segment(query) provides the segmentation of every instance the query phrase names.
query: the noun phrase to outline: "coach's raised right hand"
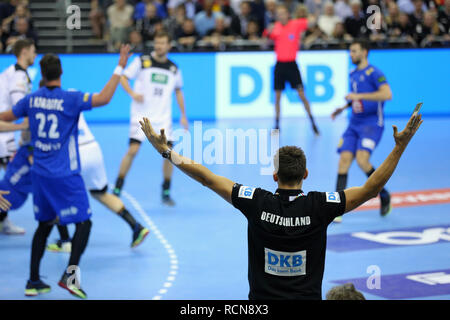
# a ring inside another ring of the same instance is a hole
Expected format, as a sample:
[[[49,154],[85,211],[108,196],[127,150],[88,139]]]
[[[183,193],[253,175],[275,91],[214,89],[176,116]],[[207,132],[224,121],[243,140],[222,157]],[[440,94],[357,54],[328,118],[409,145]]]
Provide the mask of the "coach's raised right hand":
[[[120,50],[120,55],[118,65],[124,68],[126,67],[128,60],[128,58],[133,54],[131,53],[130,55],[130,45],[126,44],[127,45],[121,45]]]

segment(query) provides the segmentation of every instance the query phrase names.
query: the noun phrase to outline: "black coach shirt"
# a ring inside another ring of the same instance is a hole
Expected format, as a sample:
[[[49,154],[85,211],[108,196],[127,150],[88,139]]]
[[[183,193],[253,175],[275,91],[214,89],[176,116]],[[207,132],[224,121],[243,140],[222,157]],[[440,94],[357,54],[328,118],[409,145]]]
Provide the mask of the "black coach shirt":
[[[248,274],[250,290],[249,299],[322,299],[321,291],[325,260],[327,228],[334,218],[343,214],[345,210],[345,192],[310,192],[306,195],[300,190],[277,189],[275,194],[265,190],[241,185],[236,183],[233,187],[232,196],[232,204],[245,215],[248,221]]]

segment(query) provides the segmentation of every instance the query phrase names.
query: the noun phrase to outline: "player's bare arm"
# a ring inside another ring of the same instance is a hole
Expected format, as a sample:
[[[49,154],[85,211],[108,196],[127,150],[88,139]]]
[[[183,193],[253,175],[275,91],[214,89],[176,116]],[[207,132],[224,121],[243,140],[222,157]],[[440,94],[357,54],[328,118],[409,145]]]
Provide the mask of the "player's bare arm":
[[[179,89],[175,89],[175,93],[177,102],[180,109],[181,115],[180,123],[184,128],[184,129],[188,130],[188,120],[185,111],[185,102],[183,92],[182,90],[178,88]]]
[[[97,107],[104,106],[110,102],[115,92],[120,80],[121,76],[115,72],[111,77],[100,93],[92,95],[92,106]],[[129,57],[131,56],[130,51],[130,45],[122,45],[120,49],[120,54],[118,66],[122,68],[122,72],[126,65]]]
[[[13,114],[12,110],[6,110],[8,111],[1,112],[0,115],[0,121],[7,122],[11,122],[17,120],[18,118]],[[7,130],[2,130],[5,131],[9,131]]]
[[[132,97],[132,99],[138,102],[142,103],[144,100],[144,96],[133,91],[129,83],[129,79],[126,76],[122,75],[120,79],[120,82],[125,91]]]
[[[363,186],[351,188],[344,190],[346,197],[346,207],[345,212],[348,212],[356,208],[368,200],[378,195],[393,173],[402,155],[411,139],[417,131],[422,123],[421,115],[413,114],[409,120],[404,130],[399,133],[396,126],[393,126],[393,134],[395,141],[395,147],[379,168],[371,175]]]
[[[346,109],[351,106],[351,102],[348,102],[348,103],[341,107],[336,109],[331,115],[332,120],[333,120]]]
[[[377,91],[368,93],[351,93],[346,96],[347,101],[348,100],[359,100],[378,101],[384,101],[391,100],[392,98],[392,93],[391,89],[389,85],[385,83],[385,84],[381,85]]]
[[[215,192],[228,202],[232,203],[231,195],[234,182],[224,177],[215,174],[204,166],[188,158],[184,157],[174,151],[170,151],[170,161],[183,172],[203,185]],[[141,128],[152,145],[160,154],[169,150],[163,128],[161,134],[157,134],[153,129],[148,118],[143,118],[140,122]]]

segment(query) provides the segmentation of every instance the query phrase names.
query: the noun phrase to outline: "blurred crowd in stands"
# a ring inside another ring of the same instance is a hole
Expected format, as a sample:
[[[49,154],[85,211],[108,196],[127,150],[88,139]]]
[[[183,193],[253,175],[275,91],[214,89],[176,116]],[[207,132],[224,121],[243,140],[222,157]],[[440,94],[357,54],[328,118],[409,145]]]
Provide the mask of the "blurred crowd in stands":
[[[10,0],[6,1],[0,2],[0,35],[1,39],[0,46],[0,52],[11,53],[14,44],[17,40],[22,39],[29,38],[33,40],[38,44],[38,38],[33,26],[33,21],[28,6],[29,0]]]
[[[265,29],[276,20],[276,9],[279,4],[284,4],[289,8],[292,18],[308,18],[308,29],[302,34],[302,45],[303,49],[314,48],[346,48],[353,38],[367,37],[375,47],[437,47],[450,45],[450,0],[140,0],[91,0],[89,18],[95,38],[107,40],[109,52],[118,50],[120,43],[129,42],[139,51],[152,41],[157,30],[166,29],[172,37],[174,47],[180,51],[202,50],[222,50],[248,47],[266,49],[270,47],[270,41],[262,36]],[[10,0],[0,2],[1,40],[1,52],[10,52],[13,42],[20,38],[32,38],[38,45],[38,38],[28,6],[28,0]]]
[[[354,38],[366,37],[378,47],[390,47],[395,41],[407,47],[423,47],[448,45],[450,38],[450,0],[300,0],[250,0],[144,0],[140,1],[124,0],[93,0],[90,18],[97,38],[108,35],[112,50],[116,50],[119,43],[128,40],[139,49],[152,38],[158,30],[164,29],[168,30],[180,51],[188,51],[199,47],[217,50],[222,50],[237,44],[253,43],[263,46],[267,44],[267,40],[262,38],[263,31],[276,20],[276,7],[281,3],[286,5],[294,18],[308,18],[309,26],[302,36],[302,47],[309,48],[313,46],[326,47],[332,44],[336,47],[345,47]]]

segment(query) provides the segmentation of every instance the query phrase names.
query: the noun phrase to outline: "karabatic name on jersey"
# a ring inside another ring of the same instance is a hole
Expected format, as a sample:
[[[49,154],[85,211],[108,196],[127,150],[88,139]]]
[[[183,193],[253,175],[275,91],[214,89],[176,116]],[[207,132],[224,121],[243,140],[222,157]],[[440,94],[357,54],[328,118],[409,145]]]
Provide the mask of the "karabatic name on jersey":
[[[63,90],[59,87],[43,87],[22,99],[13,107],[12,111],[16,117],[29,117],[29,123],[31,134],[31,144],[34,149],[34,165],[31,167],[33,172],[41,176],[45,176],[54,178],[67,176],[80,173],[80,162],[78,148],[78,123],[80,112],[86,110],[92,109],[92,95],[88,93],[84,93],[75,91],[67,91]]]
[[[365,68],[360,70],[356,69],[350,73],[350,84],[351,92],[356,93],[372,93],[379,90],[380,86],[387,83],[385,75],[377,68],[372,65],[369,65]],[[355,100],[357,101],[352,101],[352,115],[350,121],[356,124],[376,124],[382,128],[384,125],[384,115],[383,111],[384,105],[384,101]]]
[[[278,189],[275,194],[266,190],[235,184],[232,191],[232,204],[243,213],[248,221],[248,276],[250,288],[249,299],[315,299],[320,300],[322,295],[321,289],[324,270],[326,247],[327,228],[336,216],[342,215],[345,211],[345,192],[310,192],[306,195],[300,190],[288,190]]]

